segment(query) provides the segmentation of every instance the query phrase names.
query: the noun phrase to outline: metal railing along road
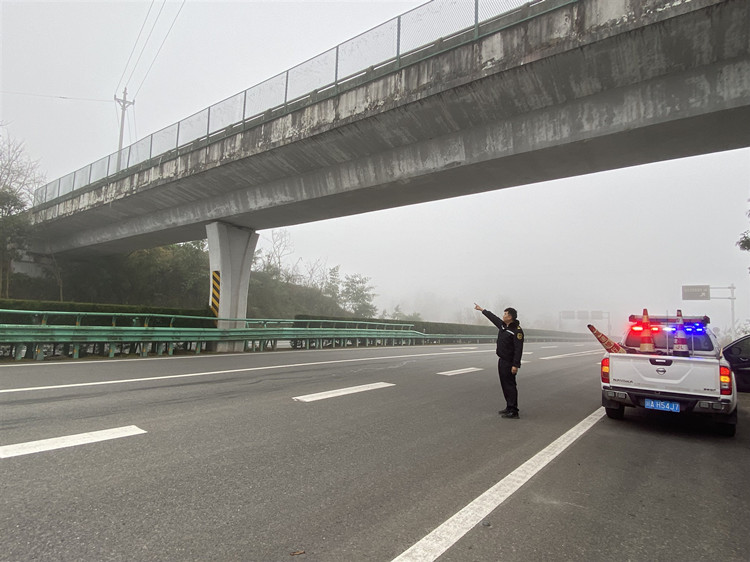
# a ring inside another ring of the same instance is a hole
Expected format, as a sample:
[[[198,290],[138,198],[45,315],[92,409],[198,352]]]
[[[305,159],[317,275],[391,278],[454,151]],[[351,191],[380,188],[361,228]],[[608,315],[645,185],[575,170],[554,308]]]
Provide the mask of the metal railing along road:
[[[185,151],[194,149],[344,91],[488,34],[577,0],[539,0],[531,2],[520,0],[432,0],[349,40],[257,85],[253,86],[146,137],[123,149],[49,183],[35,191],[33,205],[39,206],[78,190],[116,177],[130,169],[145,165],[155,159],[173,158]]]
[[[200,353],[209,342],[243,341],[248,351],[276,350],[279,341],[289,342],[290,347],[306,349],[328,347],[404,345],[459,342],[490,342],[495,340],[495,335],[426,334],[413,329],[413,324],[338,320],[304,319],[218,319],[211,317],[148,314],[96,313],[16,310],[0,309],[0,349],[17,360],[27,357],[41,360],[48,356],[70,356],[77,359],[81,353],[114,356],[120,353],[146,355],[150,353],[171,355],[179,347]],[[234,328],[216,328],[217,320],[226,320],[243,326]]]

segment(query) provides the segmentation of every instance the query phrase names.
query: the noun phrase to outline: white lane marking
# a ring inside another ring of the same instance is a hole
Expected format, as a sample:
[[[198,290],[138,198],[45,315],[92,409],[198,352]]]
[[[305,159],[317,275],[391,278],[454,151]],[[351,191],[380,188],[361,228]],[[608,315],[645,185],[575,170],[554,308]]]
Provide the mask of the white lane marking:
[[[484,370],[481,368],[476,368],[472,367],[470,368],[465,368],[451,371],[439,372],[436,374],[440,375],[451,376],[461,374]]]
[[[525,351],[521,354],[525,355],[529,355],[535,353],[532,351]]]
[[[396,384],[381,382],[340,389],[295,397],[293,397],[293,400],[304,402],[310,402],[335,397],[372,390],[394,386]]]
[[[474,350],[479,349],[475,346],[471,347],[459,347],[447,348],[443,348],[444,351],[463,350]]]
[[[0,389],[0,394],[8,393],[69,388],[138,382],[153,381],[223,374],[292,368],[368,361],[440,356],[458,354],[487,353],[481,349],[480,351],[461,351],[434,353],[410,354],[405,355],[374,357],[311,362],[305,363],[287,364],[216,371],[139,378],[108,381],[102,381],[22,388]]]
[[[393,560],[393,562],[430,562],[435,560],[499,506],[538,472],[553,460],[604,416],[604,408],[600,408],[594,412],[519,467],[407,550]]]
[[[148,433],[134,425],[123,427],[84,433],[17,444],[4,446],[0,447],[0,458],[7,458],[52,450],[114,439]]]
[[[542,360],[547,360],[561,358],[582,356],[594,354],[600,354],[605,353],[601,350],[592,350],[594,351],[576,352],[567,354],[552,356],[542,357],[538,358]]]
[[[539,348],[544,349],[551,349],[558,348],[558,346],[554,345],[556,346],[542,346]]]

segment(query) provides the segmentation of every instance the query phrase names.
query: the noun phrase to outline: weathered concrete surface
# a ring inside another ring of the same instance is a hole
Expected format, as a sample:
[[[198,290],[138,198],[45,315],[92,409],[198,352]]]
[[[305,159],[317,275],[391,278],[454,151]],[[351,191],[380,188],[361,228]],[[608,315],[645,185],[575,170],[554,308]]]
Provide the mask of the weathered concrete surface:
[[[38,210],[34,218],[41,229],[36,251],[61,252],[73,250],[111,252],[205,238],[205,224],[217,221],[255,231],[657,161],[750,146],[750,1],[740,0],[580,0],[343,93],[120,180]]]
[[[217,316],[224,319],[245,317],[247,310],[248,289],[252,262],[259,235],[251,230],[237,228],[218,222],[206,224],[206,236],[208,240],[210,268],[211,272],[218,271],[220,275],[220,292]],[[216,350],[222,352],[235,351],[244,351],[244,341],[234,341],[232,342],[219,342]],[[246,327],[244,322],[235,322],[227,320],[220,320],[217,327],[225,329]],[[212,293],[212,287],[209,287],[209,307]]]

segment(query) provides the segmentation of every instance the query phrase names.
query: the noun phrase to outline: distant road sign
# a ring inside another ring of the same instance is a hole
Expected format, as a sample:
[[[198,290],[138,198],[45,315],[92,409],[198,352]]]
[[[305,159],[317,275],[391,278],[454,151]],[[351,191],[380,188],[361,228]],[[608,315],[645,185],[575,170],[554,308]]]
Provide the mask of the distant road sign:
[[[575,319],[575,311],[562,311],[560,314],[562,319]]]
[[[710,285],[682,285],[682,300],[711,300],[710,291]]]

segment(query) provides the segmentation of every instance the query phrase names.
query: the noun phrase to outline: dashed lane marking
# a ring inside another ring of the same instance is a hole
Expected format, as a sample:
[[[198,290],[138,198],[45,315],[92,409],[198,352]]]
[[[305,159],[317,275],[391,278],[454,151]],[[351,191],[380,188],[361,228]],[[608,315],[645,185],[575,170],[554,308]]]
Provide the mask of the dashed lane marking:
[[[449,371],[441,372],[437,372],[438,375],[450,376],[468,373],[473,372],[480,371],[484,370],[480,368],[470,367],[471,368],[466,368]]]
[[[434,561],[492,512],[544,467],[548,464],[603,417],[605,408],[600,408],[594,412],[500,481],[430,533],[394,559],[393,562],[430,562]]]
[[[69,447],[148,433],[134,425],[129,426],[72,435],[3,446],[0,447],[0,458],[7,458]]]
[[[102,381],[19,388],[0,389],[0,394],[69,388],[119,384],[123,384],[139,382],[147,382],[185,378],[247,372],[285,369],[292,368],[375,361],[385,360],[433,357],[440,356],[483,353],[487,351],[453,351],[445,352],[424,353],[384,356],[373,356],[369,357],[337,360],[317,361],[302,363],[286,363],[278,365],[239,368],[235,369],[180,374],[116,380]]]
[[[293,397],[293,400],[303,402],[310,402],[335,397],[372,390],[394,386],[392,383],[379,382],[370,384],[362,385],[340,389],[328,391],[312,394],[295,397]]]

